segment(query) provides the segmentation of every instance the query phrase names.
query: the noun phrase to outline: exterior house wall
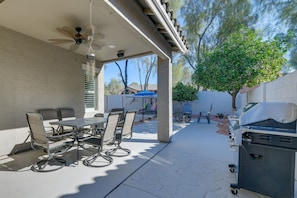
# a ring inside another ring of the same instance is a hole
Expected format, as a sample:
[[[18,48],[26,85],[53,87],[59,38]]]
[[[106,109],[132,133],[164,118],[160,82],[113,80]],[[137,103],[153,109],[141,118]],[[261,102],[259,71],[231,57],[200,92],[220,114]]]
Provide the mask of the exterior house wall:
[[[273,81],[265,83],[263,83],[258,87],[248,92],[248,102],[260,102],[264,101],[271,102],[288,102],[297,104],[297,71],[294,72],[286,75]]]
[[[25,114],[27,112],[32,112],[39,108],[73,107],[78,117],[84,117],[84,73],[80,65],[84,61],[84,57],[73,53],[69,51],[32,38],[0,26],[0,66],[1,70],[0,75],[0,89],[1,93],[0,102],[0,134],[1,140],[0,155],[9,153],[15,144],[22,143],[28,134],[28,129]]]

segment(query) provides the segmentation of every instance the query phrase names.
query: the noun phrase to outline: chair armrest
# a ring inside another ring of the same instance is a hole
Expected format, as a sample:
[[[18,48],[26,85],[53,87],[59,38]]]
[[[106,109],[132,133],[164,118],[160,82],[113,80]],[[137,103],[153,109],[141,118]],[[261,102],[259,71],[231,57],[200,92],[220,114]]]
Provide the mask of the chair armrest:
[[[54,136],[55,132],[55,129],[52,127],[44,127],[45,129],[45,131],[48,135],[48,133],[52,133]]]
[[[49,139],[62,139],[66,137],[74,137],[75,134],[73,133],[68,133],[64,134],[52,135],[49,135],[45,136]]]

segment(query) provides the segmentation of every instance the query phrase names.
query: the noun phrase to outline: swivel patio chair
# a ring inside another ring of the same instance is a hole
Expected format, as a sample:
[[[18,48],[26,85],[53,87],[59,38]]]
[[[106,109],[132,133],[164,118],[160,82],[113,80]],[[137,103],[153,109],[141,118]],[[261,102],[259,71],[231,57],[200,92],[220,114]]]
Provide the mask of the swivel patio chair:
[[[211,103],[209,111],[204,111],[200,112],[198,117],[197,122],[200,122],[201,117],[202,118],[206,118],[209,125],[210,123],[210,114],[212,110],[213,106],[213,104]]]
[[[47,128],[48,127],[53,127],[50,123],[50,122],[59,121],[59,117],[57,109],[53,108],[44,108],[40,109],[37,109],[37,113],[40,113],[42,115],[43,119],[44,126]],[[52,134],[55,135],[59,134],[60,129],[61,131],[61,126],[56,126],[55,128],[54,126],[56,134]]]
[[[108,117],[105,129],[100,133],[98,135],[90,136],[82,140],[83,144],[88,144],[96,148],[96,153],[90,156],[83,160],[83,164],[86,166],[95,167],[102,167],[110,165],[113,161],[113,160],[110,156],[103,153],[103,146],[113,144],[115,140],[115,133],[119,119],[120,114],[115,112],[116,113],[110,113]],[[100,157],[101,161],[96,159]],[[101,160],[103,159],[104,161]]]
[[[64,107],[62,108],[58,108],[58,114],[59,120],[67,120],[76,119],[75,112],[73,108],[70,108]],[[61,128],[60,133],[67,133],[71,132],[70,133],[74,131],[74,128],[70,127],[64,126],[62,127]]]
[[[74,140],[69,138],[68,134],[66,135],[48,135],[48,134],[43,124],[43,119],[41,114],[37,113],[26,113],[27,122],[30,130],[31,142],[31,147],[34,149],[43,148],[47,153],[48,157],[44,159],[38,161],[32,165],[31,170],[38,172],[47,172],[57,170],[65,166],[66,165],[66,161],[58,156],[66,152],[73,146]],[[50,129],[54,132],[54,127]]]
[[[60,120],[69,120],[76,119],[75,110],[72,108],[65,107],[61,108],[58,108],[59,121]],[[64,126],[63,126],[59,132],[63,134],[64,133],[73,133],[76,129],[72,127]],[[88,128],[83,128],[78,132],[80,132],[80,136],[83,137],[85,133],[89,133],[91,130]]]
[[[109,111],[113,113],[114,112],[120,112],[119,122],[118,123],[118,127],[122,127],[124,122],[124,108],[114,108]]]
[[[132,131],[133,125],[137,111],[127,111],[125,115],[125,118],[124,122],[123,127],[118,130],[117,129],[114,145],[115,143],[116,148],[111,149],[106,152],[108,156],[109,155],[114,156],[121,157],[129,155],[131,151],[129,149],[121,147],[121,145],[122,139],[127,138],[131,139],[132,137]],[[122,150],[124,153],[117,152],[118,150]]]
[[[92,135],[99,135],[104,129],[104,123],[99,123],[101,124],[98,124],[91,126]],[[93,116],[95,117],[99,117],[104,118],[104,113],[97,113]]]

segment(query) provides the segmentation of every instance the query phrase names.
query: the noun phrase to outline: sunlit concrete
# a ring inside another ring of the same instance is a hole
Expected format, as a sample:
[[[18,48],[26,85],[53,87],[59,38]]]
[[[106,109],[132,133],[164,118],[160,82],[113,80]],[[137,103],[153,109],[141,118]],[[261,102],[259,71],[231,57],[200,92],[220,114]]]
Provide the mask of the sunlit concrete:
[[[191,122],[190,124],[180,123],[174,123],[173,128],[174,129],[171,143],[160,143],[157,139],[157,135],[156,131],[157,125],[155,120],[138,124],[134,126],[134,132],[132,140],[126,141],[122,143],[123,147],[129,148],[133,151],[130,156],[119,158],[114,157],[114,161],[112,165],[104,168],[94,168],[86,167],[82,164],[82,160],[91,152],[80,150],[79,164],[75,164],[76,158],[75,148],[64,156],[67,161],[67,166],[58,171],[47,173],[35,173],[30,170],[30,166],[42,153],[39,151],[24,152],[10,157],[0,156],[0,197],[23,198],[57,197],[64,198],[69,197],[73,198],[106,197],[110,198],[125,197],[138,197],[147,198],[154,197],[221,198],[266,198],[266,196],[242,189],[240,189],[237,197],[231,194],[229,186],[237,180],[235,174],[230,172],[227,165],[234,162],[234,153],[229,147],[228,136],[216,133],[217,128],[215,122],[210,122],[212,124]]]

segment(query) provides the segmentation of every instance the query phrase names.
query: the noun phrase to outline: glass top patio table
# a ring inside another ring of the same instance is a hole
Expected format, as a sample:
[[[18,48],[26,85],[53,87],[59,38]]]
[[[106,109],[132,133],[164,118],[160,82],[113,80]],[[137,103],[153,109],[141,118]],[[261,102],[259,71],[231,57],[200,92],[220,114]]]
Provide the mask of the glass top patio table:
[[[77,145],[77,163],[78,165],[79,153],[79,139],[78,134],[80,131],[80,129],[86,126],[96,125],[101,123],[105,123],[107,120],[106,118],[98,117],[93,117],[89,118],[80,118],[68,120],[64,120],[60,121],[50,122],[50,124],[54,125],[67,126],[72,127],[76,130],[73,131],[76,132],[75,138],[78,144]]]

